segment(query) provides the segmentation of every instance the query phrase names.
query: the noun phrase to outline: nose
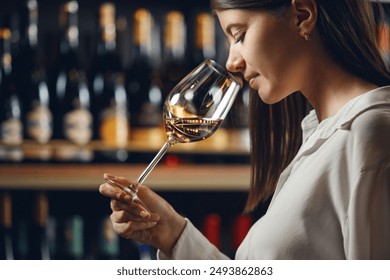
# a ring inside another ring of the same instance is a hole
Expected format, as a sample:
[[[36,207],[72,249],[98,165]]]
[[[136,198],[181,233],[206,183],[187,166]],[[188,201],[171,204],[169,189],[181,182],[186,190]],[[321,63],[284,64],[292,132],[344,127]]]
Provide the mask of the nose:
[[[231,72],[237,73],[238,72],[243,72],[245,66],[245,62],[243,58],[235,51],[230,48],[229,51],[229,55],[226,64],[226,69]]]

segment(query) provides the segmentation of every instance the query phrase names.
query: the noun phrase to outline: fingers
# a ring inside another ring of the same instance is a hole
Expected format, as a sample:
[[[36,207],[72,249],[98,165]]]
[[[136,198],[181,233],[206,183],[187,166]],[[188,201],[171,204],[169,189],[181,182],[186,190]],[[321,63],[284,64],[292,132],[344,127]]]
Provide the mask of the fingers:
[[[107,173],[106,172],[103,176],[104,179],[110,179],[122,185],[127,186],[131,184],[132,182],[128,179],[125,177],[115,176],[111,174]]]
[[[104,174],[104,178],[107,182],[103,184],[99,187],[99,192],[103,195],[108,197],[112,199],[116,199],[128,203],[132,202],[136,202],[142,208],[139,208],[143,218],[149,218],[150,211],[146,205],[145,205],[141,199],[139,199],[137,194],[133,195],[128,193],[125,187],[131,185],[130,181],[124,177],[114,176],[108,173]],[[141,191],[140,193],[144,194],[148,193],[146,189],[148,189],[140,185],[139,187]],[[146,210],[143,213],[142,210]],[[131,205],[134,206],[136,205]]]
[[[110,216],[111,221],[115,232],[125,238],[133,238],[137,239],[141,233],[139,232],[143,231],[148,230],[152,228],[157,225],[159,220],[159,216],[155,214],[149,215],[149,218],[147,219],[142,218],[142,211],[140,215],[133,214],[137,212],[133,211],[132,213],[122,210],[114,210]],[[112,208],[117,209],[121,209],[120,202],[116,200],[112,200],[111,204]]]
[[[140,232],[143,232],[156,226],[157,222],[138,222],[130,221],[132,222],[122,223],[112,223],[113,225],[114,231],[116,232],[123,237],[128,239],[131,238],[137,238],[140,234]]]
[[[110,203],[111,208],[116,222],[120,222],[137,221],[142,221],[157,222],[160,220],[160,216],[156,213],[150,213],[144,210],[139,204],[132,201],[128,201],[124,202],[118,200],[112,199]]]
[[[132,201],[132,197],[117,187],[114,186],[108,183],[104,183],[100,185],[99,190],[99,191],[102,195],[112,199],[116,199],[122,201],[128,201],[126,202]]]
[[[140,206],[135,203],[131,201],[129,201],[123,202],[118,200],[112,199],[110,203],[111,208],[113,212],[117,212],[122,213],[122,212],[126,213],[126,217],[127,219],[121,221],[127,221],[131,218],[135,218],[141,220],[145,219],[140,214],[143,210]],[[125,216],[125,214],[122,215]]]
[[[103,195],[113,199],[116,199],[124,201],[129,201],[133,200],[132,195],[127,192],[127,186],[131,186],[131,182],[128,179],[124,177],[114,176],[110,174],[105,173],[104,176],[105,181],[106,179],[106,183],[102,184],[99,188],[99,192]]]
[[[99,188],[99,192],[103,195],[107,197],[111,198],[111,209],[114,211],[125,211],[132,215],[132,218],[136,220],[145,220],[158,221],[159,215],[155,213],[152,214],[140,201],[134,201],[133,197],[125,192],[114,184],[120,181],[120,184],[129,185],[130,183],[126,178],[113,176],[108,174],[104,174],[104,178],[112,181],[113,182],[103,183]],[[147,193],[146,188],[142,188],[141,193]]]

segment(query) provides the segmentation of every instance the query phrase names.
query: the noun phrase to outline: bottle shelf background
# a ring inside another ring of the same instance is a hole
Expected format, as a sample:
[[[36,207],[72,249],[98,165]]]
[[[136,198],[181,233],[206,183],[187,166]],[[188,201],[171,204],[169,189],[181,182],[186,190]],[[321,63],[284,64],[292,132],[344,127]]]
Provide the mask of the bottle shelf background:
[[[98,34],[98,9],[99,5],[106,2],[110,2],[116,4],[116,18],[125,20],[126,24],[117,30],[118,49],[122,59],[123,66],[126,67],[130,63],[131,57],[131,48],[132,28],[131,17],[137,8],[146,8],[150,10],[156,21],[161,23],[163,15],[170,10],[177,10],[184,13],[188,32],[193,33],[195,14],[201,11],[209,11],[209,0],[197,0],[195,5],[190,5],[186,1],[174,0],[159,1],[155,0],[131,1],[118,0],[110,1],[103,1],[79,0],[79,27],[80,49],[80,57],[82,66],[86,68],[89,66],[95,52]],[[39,37],[38,39],[40,52],[43,54],[46,65],[50,68],[55,61],[56,56],[58,53],[59,29],[59,11],[60,5],[65,1],[57,0],[39,0]],[[16,11],[18,1],[12,1],[0,0],[0,4],[2,8],[0,12],[0,19]],[[187,55],[191,55],[192,51],[193,40],[193,36],[187,36]]]
[[[44,162],[0,163],[0,194],[9,192],[13,201],[13,221],[16,226],[20,219],[31,220],[31,214],[37,207],[33,205],[34,195],[42,192],[47,196],[50,216],[59,222],[69,215],[80,215],[85,222],[83,258],[97,258],[98,237],[101,232],[98,224],[111,213],[109,200],[99,195],[98,188],[103,181],[104,172],[136,179],[163,143],[165,135],[163,131],[146,129],[132,132],[128,145],[124,149],[131,154],[125,163],[92,162],[88,163],[64,163],[52,161]],[[249,148],[247,131],[236,129],[231,130],[221,129],[215,135],[203,142],[174,146],[166,157],[173,156],[173,162],[162,161],[150,175],[145,183],[171,203],[177,211],[190,219],[198,228],[202,229],[204,220],[211,214],[219,216],[221,220],[221,247],[229,256],[234,257],[232,245],[234,226],[233,220],[242,214],[250,181]],[[193,31],[195,14],[200,11],[209,11],[209,0],[188,1],[176,0],[155,0],[133,1],[116,0],[117,16],[129,23],[132,14],[138,8],[144,7],[150,9],[158,21],[166,11],[178,9],[185,15],[188,33]],[[58,53],[59,30],[58,23],[59,8],[62,1],[56,0],[39,0],[39,50],[48,69],[52,68]],[[80,55],[82,67],[87,69],[93,58],[98,34],[97,25],[98,6],[105,1],[79,0]],[[118,48],[124,68],[129,66],[131,58],[131,25],[118,30]],[[122,253],[115,258],[139,258],[139,245],[120,239]],[[0,19],[14,12],[18,1],[1,1]],[[94,140],[86,147],[94,152],[109,151],[116,149]],[[52,140],[45,146],[51,152],[62,148],[61,140]],[[187,56],[191,56],[193,49],[193,36],[187,36]],[[262,215],[267,207],[266,202],[252,215],[254,219]],[[26,141],[22,145],[22,149],[35,150],[36,144]],[[224,55],[222,51],[222,56],[216,59],[224,64]],[[385,54],[390,52],[387,48]]]
[[[20,244],[28,243],[38,232],[42,235],[37,238],[46,240],[50,249],[57,247],[57,252],[50,252],[50,258],[117,259],[141,258],[144,247],[135,242],[113,238],[114,241],[120,243],[119,253],[110,256],[101,252],[102,235],[109,234],[112,229],[104,229],[101,224],[106,221],[111,212],[108,199],[99,194],[98,189],[105,172],[134,179],[139,175],[154,156],[165,140],[165,133],[163,127],[151,128],[131,128],[128,144],[123,149],[130,155],[125,162],[115,163],[96,157],[90,162],[57,161],[54,155],[67,147],[62,140],[52,139],[46,145],[40,145],[30,140],[25,139],[20,147],[27,155],[43,149],[49,156],[47,160],[31,160],[27,157],[21,162],[0,162],[0,195],[9,194],[12,200],[13,227],[12,231],[16,259],[29,259],[42,258],[43,255],[31,254],[30,249],[20,249]],[[227,253],[233,254],[232,244],[233,218],[241,215],[244,205],[250,177],[248,150],[247,128],[233,129],[220,128],[211,138],[201,142],[175,145],[157,166],[145,183],[172,204],[177,211],[190,219],[198,228],[203,229],[205,219],[210,215],[217,215],[221,221],[217,229],[221,245]],[[177,10],[183,13],[187,30],[185,56],[190,71],[194,42],[195,15],[202,11],[209,11],[209,1],[197,1],[195,6],[184,1],[174,0],[163,1],[152,0],[133,2],[121,0],[111,2],[116,5],[116,20],[123,25],[117,28],[117,47],[123,68],[129,68],[132,58],[132,17],[137,8],[146,8],[150,10],[160,28],[162,28],[163,17],[168,11]],[[58,18],[62,1],[39,0],[39,14],[38,51],[41,55],[48,73],[54,68],[59,51],[60,32]],[[98,7],[103,1],[79,0],[79,51],[81,67],[87,71],[94,58],[98,35]],[[59,252],[64,239],[63,232],[69,221],[73,221],[73,227],[68,230],[83,240],[82,248],[78,248],[82,255]],[[107,145],[98,140],[94,140],[82,148],[97,154],[117,151],[116,147]],[[17,11],[18,0],[11,3],[0,0],[0,4],[5,8],[0,11],[1,20]],[[37,195],[47,202],[47,206],[35,203]],[[42,220],[46,222],[40,225],[34,216],[36,212],[40,213]],[[155,258],[154,249],[148,248],[150,258]],[[27,228],[29,237],[23,241],[24,228]],[[50,242],[53,234],[57,240]],[[53,220],[56,226],[53,231]],[[219,57],[221,64],[224,59]]]

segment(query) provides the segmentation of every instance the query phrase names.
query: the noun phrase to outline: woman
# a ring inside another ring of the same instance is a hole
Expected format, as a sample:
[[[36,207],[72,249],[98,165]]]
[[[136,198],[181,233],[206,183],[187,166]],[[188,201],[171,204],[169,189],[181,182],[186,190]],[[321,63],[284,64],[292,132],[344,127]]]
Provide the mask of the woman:
[[[328,0],[211,0],[212,7],[230,44],[229,55],[226,65],[228,70],[241,74],[255,92],[251,97],[251,133],[252,181],[246,208],[247,213],[254,210],[258,204],[272,196],[271,202],[266,214],[254,224],[236,254],[236,259],[390,259],[390,150],[388,146],[390,139],[390,77],[377,49],[374,22],[370,1]],[[111,218],[115,230],[122,236],[150,244],[159,249],[159,258],[186,259],[225,259],[225,255],[212,246],[190,222],[175,212],[168,203],[144,185],[138,194],[151,210],[150,215],[120,191],[108,183],[99,187],[102,194],[111,198],[112,213]],[[302,133],[297,127],[306,109],[302,101],[302,95],[314,109],[302,120]],[[129,184],[128,179],[104,175],[122,184]]]

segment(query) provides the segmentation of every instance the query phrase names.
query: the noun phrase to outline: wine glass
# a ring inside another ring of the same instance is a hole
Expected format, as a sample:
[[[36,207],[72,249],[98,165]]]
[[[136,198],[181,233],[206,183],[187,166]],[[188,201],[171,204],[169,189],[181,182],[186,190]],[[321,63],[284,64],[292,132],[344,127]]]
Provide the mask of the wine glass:
[[[160,150],[135,183],[128,186],[124,186],[110,179],[105,180],[110,183],[117,186],[127,193],[130,194],[134,201],[142,205],[145,209],[149,211],[145,204],[140,200],[137,194],[138,188],[144,181],[170,147],[178,143],[186,143],[200,141],[210,137],[218,128],[224,120],[232,105],[238,92],[242,86],[242,79],[230,73],[223,67],[211,59],[207,59],[184,77],[171,91],[164,102],[163,113],[164,123],[167,135],[167,140]]]

